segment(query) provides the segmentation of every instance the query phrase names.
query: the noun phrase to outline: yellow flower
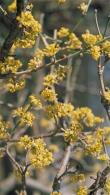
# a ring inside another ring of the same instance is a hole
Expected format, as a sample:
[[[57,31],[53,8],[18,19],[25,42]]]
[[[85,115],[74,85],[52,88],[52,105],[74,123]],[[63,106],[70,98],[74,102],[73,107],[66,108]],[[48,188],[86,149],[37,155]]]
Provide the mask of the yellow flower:
[[[22,63],[18,60],[14,59],[13,57],[9,57],[7,58],[6,58],[4,62],[0,62],[0,72],[3,73],[10,73],[8,72],[16,73],[18,70],[22,65]]]
[[[100,155],[100,154],[103,150],[102,137],[101,139],[98,137],[90,135],[87,135],[85,138],[86,144],[87,144],[85,149],[87,153],[87,154],[91,154],[95,156],[96,157]]]
[[[83,174],[79,174],[77,173],[72,176],[71,177],[71,182],[75,183],[80,182],[86,181],[85,180],[85,175]]]
[[[20,147],[23,147],[25,149],[29,149],[31,146],[31,142],[32,142],[29,136],[27,135],[23,135],[25,136],[20,137],[20,139],[18,143]]]
[[[41,26],[38,21],[35,20],[30,11],[24,11],[26,12],[22,12],[20,17],[19,15],[17,18],[17,19],[19,22],[21,26],[25,26],[29,31],[30,33],[31,31],[32,35],[28,34],[29,35],[31,36],[36,34],[36,37],[39,33],[40,31],[41,33]],[[27,36],[27,31],[26,34]]]
[[[79,135],[82,130],[83,129],[81,124],[77,122],[73,121],[71,125],[70,124],[70,128],[65,130],[64,133],[64,138],[66,142],[74,143],[75,142],[79,139]]]
[[[107,57],[110,57],[110,41],[108,40],[104,41],[104,43],[102,45],[102,49],[105,54],[109,56]]]
[[[59,82],[63,80],[66,76],[68,72],[68,67],[60,65],[59,66],[55,71],[55,73],[57,77],[57,82]]]
[[[86,126],[91,127],[92,127],[96,124],[104,122],[103,121],[103,119],[99,117],[98,117],[93,114],[91,109],[87,107],[84,107],[80,108],[76,108],[78,109],[74,110],[73,115],[73,120],[76,120],[77,122],[77,120],[81,122],[82,123],[83,122]]]
[[[51,195],[62,195],[62,193],[60,192],[55,191],[50,194]]]
[[[108,155],[106,154],[100,154],[97,159],[100,160],[105,161],[109,161],[110,159]]]
[[[109,176],[106,180],[106,182],[104,188],[107,193],[107,195],[110,195],[110,178]]]
[[[12,78],[11,78],[7,80],[7,85],[6,83],[7,90],[13,93],[22,89],[25,87],[25,80],[24,79],[18,80],[16,80]]]
[[[14,1],[8,6],[8,11],[13,12],[17,11],[16,10],[16,0],[12,0]]]
[[[59,46],[54,43],[52,44],[50,44],[43,50],[46,56],[51,57],[55,55],[59,50]]]
[[[20,39],[18,38],[14,43],[14,47],[17,48],[31,48],[35,43],[35,39],[32,39],[31,37],[31,39],[24,37],[24,39]]]
[[[84,41],[87,45],[91,46],[95,44],[96,44],[97,40],[97,36],[92,34],[88,31],[87,30],[85,34],[82,34],[82,37]]]
[[[71,33],[69,36],[69,40],[67,44],[67,47],[71,49],[81,49],[82,42],[80,41],[74,33]]]
[[[44,86],[49,87],[51,87],[55,84],[57,84],[64,79],[68,71],[68,68],[64,66],[58,65],[60,66],[56,69],[55,70],[53,73],[49,74],[48,75],[44,77],[44,83],[43,81]]]
[[[59,33],[57,33],[59,38],[63,38],[68,36],[70,33],[68,28],[62,27],[61,27],[58,32]]]
[[[90,53],[93,58],[93,59],[97,61],[101,55],[101,50],[99,46],[93,46],[92,48],[91,46]]]
[[[36,168],[42,168],[48,165],[53,162],[53,160],[52,153],[49,151],[48,150],[46,147],[46,145],[43,140],[44,139],[36,139],[38,140],[33,140],[32,145],[31,143],[31,147],[29,153],[29,159],[31,164]]]
[[[41,63],[41,61],[36,59],[36,57],[35,57],[29,61],[28,64],[28,68],[32,70],[36,69],[41,66],[42,61]]]
[[[55,105],[50,105],[45,107],[46,114],[47,114],[49,118],[50,118],[59,117],[57,118],[64,117],[71,117],[71,115],[74,109],[73,105],[69,103],[55,103]]]
[[[77,195],[88,195],[88,192],[86,191],[88,191],[86,187],[82,186],[80,186],[77,192]]]
[[[41,31],[41,27],[40,23],[36,20],[34,18],[31,13],[31,11],[25,11],[21,13],[21,16],[18,16],[17,19],[19,22],[19,26],[21,27],[25,27],[23,38],[24,39],[19,39],[15,42],[15,46],[18,47],[24,48],[31,47],[34,45],[36,36],[38,36]]]
[[[24,125],[31,126],[33,125],[33,121],[35,120],[35,117],[32,112],[24,110],[26,109],[22,107],[19,107],[19,108],[13,111],[13,116],[15,117],[19,117],[20,125]]]
[[[57,94],[56,94],[54,89],[45,88],[41,93],[41,95],[44,99],[44,100],[52,102],[56,102],[57,100]]]
[[[8,130],[9,126],[9,123],[7,123],[4,121],[0,120],[0,140],[3,140],[11,138],[10,137],[10,136],[7,130]]]
[[[81,3],[79,7],[78,7],[82,13],[83,14],[85,15],[86,14],[88,9],[88,5],[84,2],[82,3]]]
[[[50,74],[44,77],[44,83],[43,81],[44,86],[49,87],[50,87],[56,83],[57,83],[57,75],[53,74]]]
[[[30,103],[37,108],[41,109],[42,108],[42,104],[40,100],[41,99],[38,99],[35,95],[31,95],[30,97],[29,95]]]

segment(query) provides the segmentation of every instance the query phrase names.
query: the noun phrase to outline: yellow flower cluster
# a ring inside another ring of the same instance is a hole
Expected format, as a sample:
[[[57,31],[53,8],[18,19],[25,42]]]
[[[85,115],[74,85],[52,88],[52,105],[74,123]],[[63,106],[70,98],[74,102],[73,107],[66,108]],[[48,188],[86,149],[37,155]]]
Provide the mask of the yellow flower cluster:
[[[19,39],[19,37],[14,43],[15,50],[17,48],[30,48],[35,44],[35,40],[33,39],[31,39],[23,37],[23,39]]]
[[[19,15],[17,18],[17,19],[19,23],[20,28],[21,27],[24,27],[25,31],[24,29],[24,37],[25,38],[16,40],[15,45],[16,49],[18,47],[25,48],[32,47],[34,45],[36,36],[38,36],[38,35],[41,31],[41,26],[37,20],[35,20],[31,13],[31,11],[24,11],[26,12],[22,12],[20,17]]]
[[[99,117],[98,117],[93,114],[91,109],[87,107],[83,107],[79,108],[78,107],[75,111],[74,109],[73,116],[73,120],[75,120],[81,122],[81,123],[86,125],[88,127],[92,127],[97,124],[100,123],[104,122],[103,121],[103,119]]]
[[[59,38],[63,38],[69,36],[70,32],[71,31],[67,28],[63,27],[61,27],[57,33],[57,34]]]
[[[13,12],[17,11],[16,10],[16,0],[12,0],[14,1],[8,6],[8,11]]]
[[[88,154],[90,154],[97,158],[99,160],[108,161],[109,159],[109,158],[108,154],[104,153],[104,144],[108,144],[109,146],[110,142],[110,127],[106,127],[102,128],[98,128],[93,132],[89,133],[89,134],[84,136],[85,144],[85,152]],[[104,143],[103,145],[103,141],[104,139]]]
[[[77,195],[88,195],[88,191],[86,187],[82,186],[80,186],[77,192]]]
[[[43,51],[39,49],[38,48],[35,54],[34,58],[30,59],[30,61],[28,63],[28,68],[32,70],[36,69],[42,65],[42,63],[44,56],[45,55]]]
[[[52,154],[46,147],[46,145],[44,141],[42,140],[44,139],[38,139],[34,140],[30,139],[30,137],[26,135],[21,137],[18,143],[18,145],[22,147],[26,150],[28,150],[28,159],[32,166],[34,166],[36,168],[42,168],[48,165],[53,162],[53,159]]]
[[[72,32],[69,36],[69,39],[67,43],[67,47],[71,49],[81,49],[82,42],[81,42],[77,36],[73,33]]]
[[[17,60],[12,57],[7,57],[9,58],[6,58],[4,62],[0,62],[0,72],[3,73],[7,73],[11,72],[14,73],[18,71],[18,70],[22,65],[22,63],[18,60]]]
[[[67,74],[68,70],[68,67],[60,65],[59,66],[55,71],[56,76],[57,74],[57,81],[59,82],[63,80]]]
[[[71,115],[74,109],[73,105],[69,103],[63,103],[57,102],[59,103],[56,103],[53,105],[46,106],[45,109],[47,116],[50,118],[59,117],[57,118],[64,117],[71,117]]]
[[[60,192],[55,191],[50,194],[51,195],[62,195],[62,193]]]
[[[82,38],[85,43],[90,46],[92,46],[96,44],[98,40],[99,36],[91,34],[87,29],[86,33],[82,34]]]
[[[64,133],[64,138],[66,142],[72,143],[76,142],[79,138],[79,135],[82,129],[82,125],[80,123],[76,122],[73,121],[70,126],[70,128],[65,130]]]
[[[0,120],[0,140],[9,139],[10,136],[7,130],[8,130],[9,126],[9,123],[7,123],[4,121]]]
[[[32,112],[28,111],[24,108],[23,107],[19,107],[19,108],[13,111],[13,116],[15,117],[19,117],[20,125],[24,125],[31,126],[33,125],[33,121],[35,120],[35,117]]]
[[[44,83],[43,81],[44,86],[49,87],[50,87],[57,83],[57,75],[53,73],[54,74],[49,74],[44,77]]]
[[[32,165],[36,168],[42,168],[48,165],[53,162],[53,160],[52,153],[46,148],[46,144],[44,143],[43,139],[39,139],[32,141],[31,146],[29,152],[29,160]]]
[[[38,99],[35,95],[31,95],[29,96],[30,102],[30,104],[35,107],[39,109],[41,109],[42,108],[42,104],[40,100],[41,99]]]
[[[103,150],[102,137],[103,136],[99,137],[98,136],[94,134],[95,135],[87,135],[85,138],[85,140],[87,145],[85,151],[86,149],[87,154],[91,154],[96,157],[98,157]]]
[[[63,66],[60,65],[54,72],[55,73],[49,74],[48,75],[44,77],[44,83],[43,81],[44,86],[48,87],[52,87],[53,85],[58,83],[64,79],[67,73],[68,69],[67,67]]]
[[[56,94],[54,89],[44,88],[42,92],[41,91],[41,95],[44,99],[44,100],[52,102],[56,102],[57,100],[57,94]]]
[[[19,20],[20,26],[23,26],[27,29],[31,31],[27,32],[25,32],[27,36],[29,32],[33,34],[31,35],[33,36],[34,35],[35,36],[39,34],[40,31],[41,33],[41,26],[38,22],[38,21],[35,20],[30,11],[24,11],[26,12],[22,12],[20,17],[19,15],[17,18],[18,22]]]
[[[106,154],[101,154],[96,158],[99,160],[105,161],[109,161],[110,159],[108,155]]]
[[[30,148],[31,147],[31,143],[32,141],[28,135],[23,135],[25,136],[20,137],[20,139],[18,143],[18,145],[26,150]]]
[[[101,55],[101,48],[98,46],[93,46],[92,48],[91,46],[90,53],[93,59],[97,61]]]
[[[25,87],[25,80],[24,79],[18,80],[11,78],[10,77],[7,81],[6,88],[7,86],[7,90],[13,93],[22,89]]]
[[[102,50],[100,46],[97,45],[98,43],[99,42],[103,40],[103,39],[102,35],[94,35],[92,34],[88,31],[87,30],[85,34],[82,34],[82,38],[84,42],[89,49],[89,52],[91,56],[92,56],[94,60],[98,60],[101,55]]]
[[[79,5],[78,9],[79,7],[79,9],[82,13],[84,16],[86,14],[88,9],[88,5],[84,2],[83,2]]]
[[[53,44],[49,44],[44,50],[43,48],[43,51],[45,55],[45,56],[50,57],[54,56],[59,50],[60,49],[58,45],[54,43]]]
[[[110,41],[108,40],[107,40],[103,42],[102,47],[104,54],[108,56],[109,58],[110,56]]]
[[[80,182],[86,181],[85,180],[85,175],[83,174],[79,174],[77,173],[72,176],[71,177],[71,182],[75,183]]]
[[[59,38],[67,38],[67,41],[65,43],[67,48],[70,49],[81,49],[82,47],[81,48],[82,44],[82,43],[79,39],[75,34],[76,33],[70,32],[71,31],[67,28],[63,27],[61,27],[58,32],[59,33],[57,33]]]

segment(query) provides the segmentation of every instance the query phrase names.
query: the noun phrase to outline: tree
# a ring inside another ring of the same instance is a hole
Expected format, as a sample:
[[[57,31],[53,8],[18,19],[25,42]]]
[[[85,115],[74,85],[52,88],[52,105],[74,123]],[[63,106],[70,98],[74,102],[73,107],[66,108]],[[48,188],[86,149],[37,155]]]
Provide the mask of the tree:
[[[0,183],[2,193],[6,194],[8,190],[4,187],[7,180],[10,188],[12,184],[18,183],[19,185],[15,187],[18,194],[31,194],[30,188],[37,190],[42,194],[60,195],[62,192],[61,184],[70,183],[74,186],[73,193],[79,195],[109,193],[110,185],[110,179],[109,175],[110,169],[109,160],[110,128],[109,126],[104,126],[104,119],[94,115],[91,109],[87,107],[82,107],[78,108],[73,105],[72,101],[74,89],[74,82],[77,76],[72,65],[72,61],[75,57],[82,59],[84,55],[89,55],[92,59],[96,61],[97,67],[97,73],[100,85],[99,88],[101,102],[105,109],[108,118],[110,121],[110,90],[105,86],[104,77],[104,69],[110,57],[110,36],[106,35],[109,22],[109,17],[105,26],[104,33],[101,33],[98,22],[97,13],[95,9],[95,17],[97,34],[94,34],[87,30],[80,36],[76,35],[72,30],[64,26],[54,31],[54,35],[50,36],[44,33],[43,28],[43,23],[44,15],[42,14],[39,21],[32,16],[33,5],[27,1],[17,0],[7,6],[1,0],[1,18],[4,24],[10,28],[1,46],[0,55],[1,98],[5,100],[0,102],[2,108],[0,122],[0,151],[1,163],[7,158],[5,168],[9,166],[9,160],[11,163],[11,169],[8,168],[9,173],[12,173],[11,177],[6,178]],[[95,172],[96,177],[88,176],[87,170],[81,167],[81,161],[85,159],[96,159],[101,166],[99,171]],[[87,14],[92,1],[90,0],[86,3],[81,3],[78,8],[81,12],[84,19]],[[45,179],[50,188],[48,189],[36,181],[41,173]],[[56,0],[56,3],[60,6],[66,2],[66,0]],[[15,177],[19,178],[19,182],[15,182]],[[75,159],[74,156],[81,155]],[[52,183],[49,177],[52,177]],[[38,78],[36,80],[36,72]],[[29,53],[26,55],[26,50]],[[76,160],[79,163],[76,165]],[[105,163],[101,164],[102,160]]]

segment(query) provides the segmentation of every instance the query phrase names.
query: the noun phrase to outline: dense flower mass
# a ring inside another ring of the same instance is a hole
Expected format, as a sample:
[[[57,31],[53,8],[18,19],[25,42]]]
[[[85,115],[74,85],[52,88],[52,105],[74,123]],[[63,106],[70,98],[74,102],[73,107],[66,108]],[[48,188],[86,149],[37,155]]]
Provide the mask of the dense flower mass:
[[[4,121],[0,120],[0,140],[2,140],[9,139],[10,135],[9,136],[8,130],[10,126],[9,127],[9,123],[7,123]]]
[[[30,95],[29,97],[31,105],[39,109],[42,108],[42,104],[40,100],[41,99],[39,99],[34,95]]]
[[[80,133],[83,128],[81,124],[77,122],[75,122],[73,121],[70,126],[68,130],[67,128],[64,133],[64,137],[66,142],[72,143],[76,142],[79,138]]]
[[[47,116],[48,114],[49,119],[50,118],[59,117],[57,118],[66,117],[71,117],[72,111],[73,113],[74,108],[71,104],[67,103],[58,103],[60,102],[56,103],[53,105],[46,106],[46,111],[45,109]]]
[[[101,48],[99,46],[95,46],[90,49],[90,53],[94,60],[98,60],[101,55]]]
[[[33,125],[33,121],[35,120],[35,117],[32,112],[28,111],[26,111],[28,110],[22,107],[19,107],[19,108],[13,111],[13,116],[15,117],[19,117],[19,119],[20,125],[24,125],[31,126]]]
[[[77,108],[75,111],[74,109],[73,118],[74,119],[84,124],[89,127],[93,127],[95,125],[99,123],[102,123],[103,122],[103,118],[98,117],[93,114],[91,109],[87,107],[83,107],[81,108]]]
[[[45,56],[50,57],[55,55],[59,50],[59,46],[53,43],[54,44],[51,44],[47,45],[45,49],[44,50]]]
[[[107,40],[102,44],[102,48],[106,56],[107,55],[109,58],[110,56],[110,41],[108,40]]]
[[[22,12],[20,17],[19,15],[17,18],[17,19],[19,23],[20,28],[24,27],[22,28],[24,28],[24,37],[25,38],[16,40],[15,45],[15,47],[20,48],[18,47],[25,48],[32,47],[35,43],[35,39],[41,31],[41,27],[40,23],[36,20],[35,20],[30,11],[24,11],[26,12]]]
[[[97,36],[92,34],[88,31],[87,30],[85,34],[82,34],[82,38],[85,43],[90,46],[95,45],[98,39],[97,40]]]
[[[7,90],[13,93],[22,89],[25,87],[25,79],[16,80],[12,78],[11,78],[7,80],[7,85],[6,83],[7,89]]]
[[[41,95],[44,99],[44,100],[52,102],[56,102],[57,100],[57,94],[56,94],[54,89],[45,88],[42,92]]]
[[[72,32],[69,36],[69,41],[68,39],[67,47],[71,49],[81,49],[82,42],[81,42],[77,36],[73,33]]]
[[[80,187],[77,192],[77,195],[88,195],[87,188],[83,186],[80,186]]]
[[[12,72],[13,73],[17,72],[20,67],[22,67],[22,64],[20,60],[17,60],[12,57],[8,57],[8,59],[7,57],[3,63],[1,60],[0,65],[0,72],[3,73],[7,73]]]
[[[67,28],[63,27],[59,29],[58,33],[57,33],[59,38],[63,38],[68,36],[70,34],[70,30]]]
[[[34,141],[32,141],[29,153],[28,156],[29,154],[29,160],[32,165],[37,168],[42,168],[48,165],[53,162],[53,159],[52,154],[46,147],[46,145],[42,139],[38,139]]]

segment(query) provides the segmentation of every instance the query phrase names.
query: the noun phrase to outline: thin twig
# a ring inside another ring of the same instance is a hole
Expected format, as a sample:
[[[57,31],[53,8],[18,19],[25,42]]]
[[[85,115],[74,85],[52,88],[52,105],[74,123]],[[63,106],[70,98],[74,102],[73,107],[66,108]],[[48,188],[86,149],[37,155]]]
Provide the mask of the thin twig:
[[[99,26],[98,18],[97,13],[97,9],[94,10],[95,14],[95,21],[97,29],[99,35],[101,35],[100,29]]]

